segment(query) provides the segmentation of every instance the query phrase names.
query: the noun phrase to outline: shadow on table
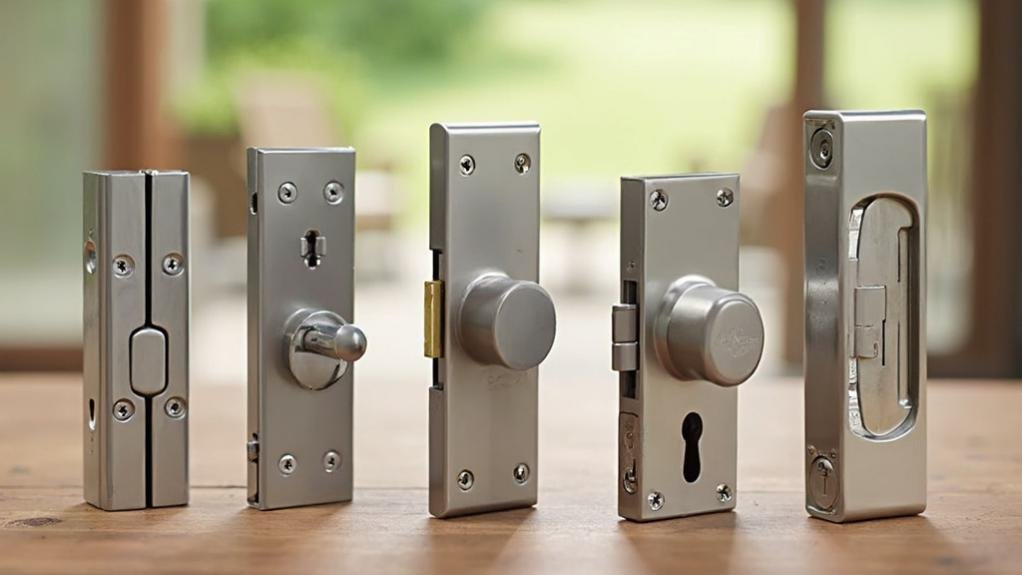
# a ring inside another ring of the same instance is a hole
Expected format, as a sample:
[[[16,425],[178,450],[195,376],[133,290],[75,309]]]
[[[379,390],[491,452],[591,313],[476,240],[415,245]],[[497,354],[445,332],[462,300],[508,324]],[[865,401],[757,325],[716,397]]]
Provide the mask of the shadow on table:
[[[629,544],[636,573],[663,573],[687,571],[694,573],[719,573],[729,571],[732,564],[732,553],[741,518],[735,513],[727,512],[641,523],[621,519],[617,525],[618,531]]]

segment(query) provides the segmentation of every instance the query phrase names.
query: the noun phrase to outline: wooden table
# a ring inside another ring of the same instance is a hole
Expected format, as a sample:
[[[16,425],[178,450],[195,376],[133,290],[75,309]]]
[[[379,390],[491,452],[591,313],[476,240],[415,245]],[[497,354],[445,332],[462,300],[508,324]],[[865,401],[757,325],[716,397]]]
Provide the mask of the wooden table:
[[[544,382],[541,403],[540,503],[536,508],[450,520],[433,520],[426,514],[426,388],[415,381],[371,388],[356,386],[356,491],[353,503],[264,512],[245,507],[244,385],[192,385],[192,501],[187,507],[110,514],[82,503],[80,378],[63,375],[0,376],[0,573],[187,571],[206,572],[475,572],[484,571],[613,573],[754,571],[760,572],[915,573],[1022,573],[1022,385],[1015,383],[933,381],[930,386],[929,508],[923,516],[839,525],[808,518],[803,510],[801,382],[793,379],[752,381],[741,389],[738,511],[641,525],[622,521],[615,515],[615,399],[613,386],[583,381]]]

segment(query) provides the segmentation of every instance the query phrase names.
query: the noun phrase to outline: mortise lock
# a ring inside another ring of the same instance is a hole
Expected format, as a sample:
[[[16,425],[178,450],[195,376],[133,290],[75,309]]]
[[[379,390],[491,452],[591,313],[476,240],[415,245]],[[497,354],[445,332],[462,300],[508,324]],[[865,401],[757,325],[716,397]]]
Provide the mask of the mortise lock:
[[[925,259],[926,151],[925,114],[917,111],[885,112],[846,112],[810,111],[804,117],[806,218],[806,347],[805,362],[806,455],[806,508],[811,515],[836,522],[920,513],[926,505],[925,355]]]
[[[750,298],[737,291],[739,239],[738,175],[722,174],[621,179],[621,260],[622,302],[612,309],[612,366],[620,380],[618,513],[629,520],[646,521],[733,509],[735,505],[737,442],[737,387],[755,372],[763,353],[764,329],[758,308]]]
[[[535,505],[536,501],[537,453],[537,368],[552,348],[556,326],[555,308],[549,295],[538,283],[539,233],[539,126],[535,124],[483,125],[436,125],[431,126],[430,245],[433,255],[433,279],[425,284],[425,355],[433,359],[433,383],[430,392],[430,514],[445,517]]]
[[[84,494],[86,502],[105,510],[123,510],[188,504],[188,346],[189,314],[188,173],[147,171],[143,172],[88,172],[84,174],[84,336],[83,340],[84,416]]]
[[[354,151],[346,148],[249,149],[249,189],[252,201],[249,219],[249,439],[247,443],[249,504],[262,510],[348,500],[352,498],[352,363],[362,357],[367,347],[366,335],[353,323],[354,219]]]

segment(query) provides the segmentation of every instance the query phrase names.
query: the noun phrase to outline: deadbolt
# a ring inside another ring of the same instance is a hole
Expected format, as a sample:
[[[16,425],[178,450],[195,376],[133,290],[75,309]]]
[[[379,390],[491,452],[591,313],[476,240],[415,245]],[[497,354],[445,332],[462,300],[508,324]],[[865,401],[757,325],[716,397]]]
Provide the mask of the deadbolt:
[[[459,326],[459,340],[473,358],[484,364],[499,365],[516,370],[525,370],[539,365],[550,351],[555,336],[556,322],[555,310],[551,298],[542,287],[531,281],[515,280],[503,275],[485,275],[469,285],[461,308]]]
[[[706,380],[722,386],[738,385],[748,379],[758,366],[763,351],[764,329],[759,310],[753,301],[742,293],[720,288],[708,279],[696,276],[680,278],[667,292],[657,319],[656,345],[657,355],[667,371],[679,379],[690,380]]]
[[[365,353],[367,345],[366,337],[361,329],[332,312],[303,310],[296,313],[288,322],[286,333],[289,366],[292,374],[301,386],[313,390],[324,389],[339,380],[347,370],[349,363],[358,360]]]

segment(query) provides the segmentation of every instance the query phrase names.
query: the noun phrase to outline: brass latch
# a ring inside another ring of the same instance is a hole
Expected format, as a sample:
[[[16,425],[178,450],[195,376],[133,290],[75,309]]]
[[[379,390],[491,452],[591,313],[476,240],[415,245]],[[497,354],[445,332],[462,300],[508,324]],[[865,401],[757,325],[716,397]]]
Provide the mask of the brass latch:
[[[441,318],[442,314],[443,281],[425,281],[424,288],[424,356],[431,358],[441,358],[443,354],[443,339]]]

